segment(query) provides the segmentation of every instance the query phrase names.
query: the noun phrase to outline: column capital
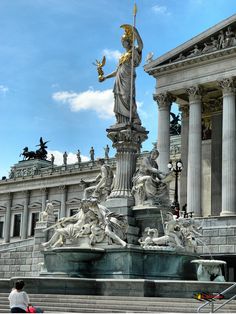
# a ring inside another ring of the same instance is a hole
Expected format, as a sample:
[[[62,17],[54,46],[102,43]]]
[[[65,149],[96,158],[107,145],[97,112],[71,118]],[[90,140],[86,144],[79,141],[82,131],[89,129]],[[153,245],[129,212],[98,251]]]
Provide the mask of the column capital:
[[[30,196],[31,190],[26,190],[21,193],[25,196],[24,197],[28,199]]]
[[[7,200],[8,202],[12,201],[13,196],[13,192],[8,192],[6,193],[7,197]]]
[[[42,193],[46,193],[48,190],[48,188],[46,187],[42,187],[44,188],[40,188],[40,190]]]
[[[66,191],[67,189],[67,185],[61,185],[57,187],[59,188],[58,189],[62,191]]]
[[[224,94],[228,94],[235,93],[234,81],[233,77],[229,77],[231,78],[225,78],[221,80],[218,80],[217,82],[219,87],[222,89],[223,93]]]
[[[192,86],[186,89],[186,91],[189,96],[189,101],[200,100],[201,98],[202,92],[202,88],[198,85],[194,85],[196,86]]]
[[[155,94],[153,97],[154,100],[157,101],[159,109],[159,110],[169,108],[172,102],[175,101],[175,97],[173,97],[170,93],[166,92],[166,93]]]

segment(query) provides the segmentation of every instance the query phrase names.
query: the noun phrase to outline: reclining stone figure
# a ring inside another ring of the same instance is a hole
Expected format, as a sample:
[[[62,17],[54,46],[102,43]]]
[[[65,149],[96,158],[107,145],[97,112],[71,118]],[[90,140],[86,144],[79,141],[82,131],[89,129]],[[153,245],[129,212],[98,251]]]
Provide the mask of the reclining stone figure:
[[[49,241],[41,244],[46,248],[61,246],[65,245],[67,239],[70,240],[80,239],[82,244],[84,238],[88,240],[89,246],[94,246],[98,243],[104,242],[106,239],[108,244],[115,244],[123,246],[126,246],[125,238],[126,238],[128,224],[124,216],[111,212],[105,207],[99,204],[96,199],[91,199],[87,200],[82,200],[81,203],[80,210],[73,216],[60,219],[57,224],[54,225],[55,231],[53,235]]]

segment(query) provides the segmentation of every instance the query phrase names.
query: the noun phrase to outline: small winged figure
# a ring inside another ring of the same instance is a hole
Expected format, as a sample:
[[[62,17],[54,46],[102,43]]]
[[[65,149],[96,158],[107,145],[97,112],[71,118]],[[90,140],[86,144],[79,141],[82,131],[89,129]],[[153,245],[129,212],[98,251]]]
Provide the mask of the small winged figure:
[[[46,141],[44,142],[41,136],[40,139],[40,144],[35,146],[40,146],[41,149],[46,149],[47,148],[46,144],[50,141]]]
[[[104,73],[102,68],[103,68],[106,62],[106,59],[104,55],[102,61],[97,60],[95,61],[97,62],[92,64],[95,65],[97,67],[98,77],[98,78],[100,82],[104,80]]]
[[[153,54],[154,56],[153,52],[149,52],[147,56],[146,57],[146,62],[149,63],[153,61]]]

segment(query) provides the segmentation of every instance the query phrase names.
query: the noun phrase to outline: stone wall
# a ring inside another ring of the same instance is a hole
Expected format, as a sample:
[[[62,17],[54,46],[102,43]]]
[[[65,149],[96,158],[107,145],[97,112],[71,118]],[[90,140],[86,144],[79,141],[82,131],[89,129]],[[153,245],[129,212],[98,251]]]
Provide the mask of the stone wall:
[[[203,235],[201,239],[205,245],[199,246],[199,253],[209,255],[209,251],[212,255],[217,256],[226,254],[231,255],[236,255],[236,216],[222,216],[220,217],[213,217],[203,218],[197,219],[202,226],[202,235]]]
[[[17,276],[21,276],[23,277],[31,275],[33,264],[33,253],[34,239],[29,239],[27,240],[19,241],[9,244],[5,244],[0,246],[0,278],[9,278]]]

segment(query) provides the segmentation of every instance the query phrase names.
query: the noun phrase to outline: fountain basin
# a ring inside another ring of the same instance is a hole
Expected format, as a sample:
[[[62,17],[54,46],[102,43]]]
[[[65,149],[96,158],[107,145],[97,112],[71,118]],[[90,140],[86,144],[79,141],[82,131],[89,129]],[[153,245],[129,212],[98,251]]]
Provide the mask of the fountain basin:
[[[88,270],[90,263],[101,258],[105,251],[104,249],[100,248],[93,248],[87,247],[89,248],[67,247],[61,247],[57,248],[54,248],[50,250],[43,252],[44,256],[44,264],[46,271],[40,274],[46,276],[51,276],[49,275],[58,276],[82,277],[81,272],[85,272]]]
[[[149,250],[145,250],[138,246],[122,247],[112,246],[105,249],[99,249],[71,247],[57,248],[51,250],[43,251],[46,271],[39,274],[42,276],[63,276],[72,277],[95,278],[118,278],[122,279],[129,278],[142,278],[151,279],[174,280],[196,280],[196,265],[192,264],[191,260],[195,259],[199,256],[193,253],[179,252],[175,252],[172,250],[161,250],[155,249]]]
[[[226,264],[226,262],[221,260],[217,260],[211,259],[213,260],[202,259],[198,259],[200,260],[192,260],[191,263],[195,263],[198,264],[197,275],[198,280],[201,281],[208,281],[225,282],[225,279],[223,275],[222,274],[222,270],[221,266]]]

